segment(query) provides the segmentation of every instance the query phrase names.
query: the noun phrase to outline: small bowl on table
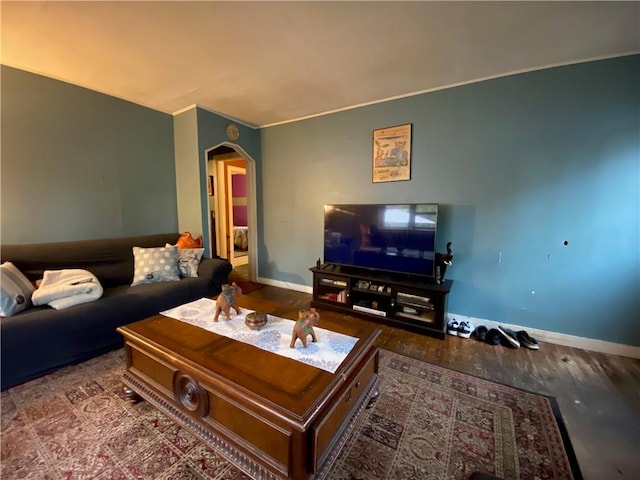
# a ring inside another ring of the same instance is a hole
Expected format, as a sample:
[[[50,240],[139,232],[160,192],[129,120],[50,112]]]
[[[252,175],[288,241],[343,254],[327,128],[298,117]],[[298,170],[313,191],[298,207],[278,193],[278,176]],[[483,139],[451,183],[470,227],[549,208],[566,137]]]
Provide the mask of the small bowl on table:
[[[258,330],[266,324],[268,320],[267,314],[259,312],[252,312],[247,315],[245,319],[245,323],[250,329],[254,330]]]

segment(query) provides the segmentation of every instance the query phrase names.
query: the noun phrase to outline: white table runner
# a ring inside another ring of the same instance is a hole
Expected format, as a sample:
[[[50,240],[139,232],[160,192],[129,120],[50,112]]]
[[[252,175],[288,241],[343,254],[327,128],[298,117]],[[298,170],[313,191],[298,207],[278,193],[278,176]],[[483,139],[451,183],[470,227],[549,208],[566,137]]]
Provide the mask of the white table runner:
[[[159,313],[164,315],[199,327],[218,334],[297,361],[334,373],[359,339],[353,337],[324,329],[317,326],[314,329],[318,342],[312,342],[309,335],[306,348],[303,348],[301,341],[297,341],[294,348],[290,348],[291,335],[295,321],[278,317],[268,314],[268,323],[259,330],[251,330],[245,324],[245,316],[254,311],[242,308],[241,314],[233,316],[228,322],[222,313],[217,323],[213,321],[215,310],[215,300],[203,298]]]

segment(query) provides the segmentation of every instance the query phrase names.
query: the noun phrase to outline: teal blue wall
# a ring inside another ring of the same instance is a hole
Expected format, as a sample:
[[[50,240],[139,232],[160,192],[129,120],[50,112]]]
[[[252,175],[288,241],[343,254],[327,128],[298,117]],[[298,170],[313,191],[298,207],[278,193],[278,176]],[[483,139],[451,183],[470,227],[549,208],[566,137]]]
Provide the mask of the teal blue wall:
[[[240,123],[234,122],[225,117],[212,113],[197,107],[199,152],[202,160],[206,160],[206,151],[224,142],[236,145],[240,147],[258,163],[261,157],[261,133],[259,129],[249,127]],[[226,126],[231,123],[235,123],[239,130],[240,135],[238,139],[234,141],[229,140],[226,135]],[[204,191],[206,196],[206,187]]]
[[[178,210],[178,226],[180,232],[189,232],[196,237],[206,233],[206,228],[202,223],[201,212],[203,208],[201,198],[202,180],[199,163],[197,118],[196,109],[193,108],[174,116],[175,169]],[[209,256],[208,242],[205,242],[205,255]]]
[[[438,245],[443,252],[447,241],[453,242],[454,264],[446,274],[455,281],[449,300],[449,310],[455,314],[640,346],[639,158],[640,56],[631,56],[528,73],[425,94],[284,125],[263,129],[262,154],[262,222],[259,276],[311,286],[310,268],[322,254],[323,203],[434,202],[441,203]],[[412,178],[409,182],[371,183],[372,130],[405,123],[413,123]]]
[[[27,243],[129,236],[177,231],[176,193],[173,148],[173,120],[171,116],[99,93],[8,67],[1,66],[1,99],[0,228],[2,244]]]
[[[447,241],[453,241],[454,265],[446,272],[455,282],[450,298],[451,313],[633,345],[640,345],[639,299],[640,283],[640,144],[640,56],[632,56],[518,75],[450,89],[259,130],[241,126],[240,146],[256,160],[258,213],[259,276],[299,285],[312,285],[309,268],[322,253],[322,205],[326,203],[437,202],[441,204],[438,244],[442,252]],[[178,230],[173,120],[170,116],[91,91],[3,66],[1,79],[2,135],[0,174],[2,244],[125,236]],[[372,129],[413,123],[412,180],[374,185],[371,181]],[[224,129],[229,120],[197,108],[197,148],[199,179],[204,183],[205,151],[227,140]],[[206,187],[201,184],[199,204],[206,206]],[[204,222],[206,211],[198,212]]]

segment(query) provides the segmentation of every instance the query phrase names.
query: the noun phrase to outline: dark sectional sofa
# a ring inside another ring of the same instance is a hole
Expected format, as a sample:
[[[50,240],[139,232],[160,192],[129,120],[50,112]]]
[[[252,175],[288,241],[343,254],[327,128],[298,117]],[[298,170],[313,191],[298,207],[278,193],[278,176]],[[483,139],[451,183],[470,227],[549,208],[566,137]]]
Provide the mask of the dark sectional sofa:
[[[60,310],[46,306],[32,307],[11,317],[2,317],[0,321],[1,359],[1,389],[5,389],[40,376],[63,366],[83,361],[123,345],[123,340],[116,328],[190,301],[219,294],[223,284],[227,283],[232,266],[227,260],[216,258],[203,258],[199,266],[197,278],[183,278],[179,281],[171,281],[131,286],[134,270],[133,246],[146,247],[163,247],[165,243],[176,244],[180,233],[171,233],[127,238],[19,245],[1,245],[0,250],[1,262],[11,261],[31,282],[42,278],[44,270],[53,270],[77,268],[89,270],[97,277],[104,289],[103,297],[95,301]]]

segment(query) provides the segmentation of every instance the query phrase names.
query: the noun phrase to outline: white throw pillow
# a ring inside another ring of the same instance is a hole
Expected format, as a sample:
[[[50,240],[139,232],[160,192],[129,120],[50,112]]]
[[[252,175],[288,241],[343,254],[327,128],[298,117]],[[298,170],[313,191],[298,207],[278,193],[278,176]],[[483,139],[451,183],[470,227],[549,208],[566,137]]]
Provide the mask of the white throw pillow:
[[[178,248],[178,266],[181,278],[192,277],[198,277],[198,268],[204,252],[204,248]],[[170,247],[173,246],[167,243],[164,247]]]
[[[151,248],[133,247],[134,263],[134,274],[132,286],[143,284],[167,281],[179,281],[180,277],[177,263],[178,257],[177,246],[171,246],[169,247],[157,247]]]
[[[0,267],[0,315],[7,317],[15,314],[26,309],[31,306],[31,298],[35,288],[27,278],[10,262],[5,262]]]

